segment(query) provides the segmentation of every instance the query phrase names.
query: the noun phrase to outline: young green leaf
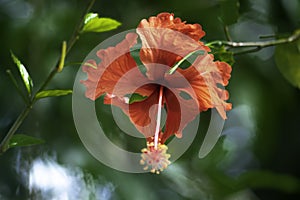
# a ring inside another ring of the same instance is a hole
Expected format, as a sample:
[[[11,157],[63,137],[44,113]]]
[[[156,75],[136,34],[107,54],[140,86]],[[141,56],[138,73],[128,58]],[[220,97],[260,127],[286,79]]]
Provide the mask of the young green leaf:
[[[133,93],[130,97],[129,102],[129,104],[132,104],[133,103],[142,101],[147,98],[147,96],[143,96],[137,93]]]
[[[10,139],[9,144],[9,148],[15,147],[28,146],[36,145],[44,143],[45,141],[41,139],[30,136],[23,134],[16,134]]]
[[[113,19],[109,18],[99,18],[97,13],[89,13],[85,16],[84,25],[82,30],[83,34],[85,32],[102,32],[109,31],[115,29],[119,26],[121,25],[121,23]]]
[[[32,89],[33,83],[31,78],[28,72],[25,67],[20,61],[13,53],[14,52],[11,52],[11,56],[14,62],[17,66],[21,76],[24,84],[27,90],[29,96],[31,96]]]
[[[67,45],[66,41],[63,41],[62,45],[61,56],[59,64],[57,68],[57,72],[61,72],[64,66],[66,54],[67,49]]]
[[[276,47],[275,52],[275,61],[277,66],[279,70],[286,79],[294,86],[300,88],[300,40],[287,44],[283,44]]]
[[[42,91],[38,93],[37,93],[36,97],[37,99],[49,97],[62,96],[67,95],[72,93],[72,90],[45,90],[43,91]]]

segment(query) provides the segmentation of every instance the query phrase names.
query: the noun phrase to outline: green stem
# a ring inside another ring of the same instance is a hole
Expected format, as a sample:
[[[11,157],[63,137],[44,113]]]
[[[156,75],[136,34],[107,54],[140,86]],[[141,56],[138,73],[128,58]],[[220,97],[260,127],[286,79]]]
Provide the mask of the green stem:
[[[26,108],[21,112],[16,120],[0,144],[0,154],[4,153],[9,147],[9,142],[10,140],[23,122],[30,112],[33,106],[37,100],[36,96],[39,92],[43,91],[56,74],[57,73],[58,73],[61,67],[60,65],[61,61],[61,58],[67,56],[69,52],[78,39],[79,38],[80,30],[83,25],[84,21],[84,17],[90,10],[95,2],[95,0],[91,0],[86,10],[80,20],[71,37],[70,37],[68,49],[61,53],[63,54],[66,53],[58,59],[57,63],[41,86],[38,90],[33,96],[31,100],[28,104]]]
[[[232,39],[229,33],[229,31],[228,26],[224,26],[224,31],[227,41],[232,41]]]
[[[86,10],[82,16],[81,17],[80,23],[77,24],[76,28],[75,28],[71,37],[68,43],[68,47],[66,51],[67,55],[71,49],[79,38],[80,32],[80,31],[82,28],[84,24],[84,20],[87,13],[88,14],[90,11],[95,2],[95,0],[91,0]]]
[[[238,54],[242,54],[246,53],[255,52],[260,50],[263,48],[277,45],[294,42],[295,41],[299,39],[300,39],[300,30],[298,30],[293,33],[293,34],[286,38],[281,38],[276,40],[257,42],[243,42],[223,41],[214,41],[207,44],[206,45],[210,47],[217,45],[220,46],[226,46],[230,48],[253,48],[251,49],[239,52],[235,52],[236,56]]]
[[[20,114],[13,125],[12,126],[9,130],[8,132],[2,141],[0,145],[0,155],[6,151],[9,147],[9,142],[12,137],[22,123],[29,113],[31,109],[30,105],[29,107],[28,105]]]

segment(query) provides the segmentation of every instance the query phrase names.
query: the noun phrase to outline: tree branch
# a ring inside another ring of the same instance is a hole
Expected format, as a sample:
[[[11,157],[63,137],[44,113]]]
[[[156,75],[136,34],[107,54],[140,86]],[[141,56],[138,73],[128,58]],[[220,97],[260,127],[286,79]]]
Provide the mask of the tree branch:
[[[10,140],[23,122],[30,112],[33,106],[37,100],[36,95],[37,94],[45,88],[53,78],[55,74],[59,72],[59,68],[58,67],[61,61],[61,55],[59,59],[58,59],[57,63],[53,68],[50,73],[42,84],[41,86],[33,96],[31,100],[23,111],[21,112],[16,120],[7,133],[3,140],[1,141],[0,146],[0,154],[4,153],[9,147],[9,142]],[[64,56],[68,55],[69,52],[78,39],[79,38],[80,30],[83,26],[84,20],[85,15],[89,12],[95,2],[95,0],[91,0],[86,10],[81,18],[72,35],[70,38],[68,48],[63,52],[61,52],[66,54]]]
[[[257,42],[243,42],[223,41],[215,41],[205,44],[210,47],[217,46],[227,46],[230,50],[230,48],[234,49],[241,48],[251,48],[253,49],[244,50],[246,51],[235,52],[235,55],[240,54],[255,52],[260,50],[263,48],[277,45],[289,43],[296,41],[299,39],[300,39],[300,30],[296,30],[293,34],[286,38],[281,38],[276,40]]]

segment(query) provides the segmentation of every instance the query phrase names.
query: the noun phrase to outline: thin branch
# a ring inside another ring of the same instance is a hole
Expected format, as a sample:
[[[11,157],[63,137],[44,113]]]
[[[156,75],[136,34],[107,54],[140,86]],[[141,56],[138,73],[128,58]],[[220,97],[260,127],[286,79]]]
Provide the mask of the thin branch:
[[[300,39],[300,30],[298,30],[293,33],[293,34],[286,38],[282,38],[280,39],[267,41],[257,42],[241,42],[223,41],[214,41],[210,43],[207,44],[207,46],[212,46],[216,45],[221,46],[226,46],[230,48],[255,48],[245,51],[244,52],[244,53],[255,52],[253,51],[258,51],[263,48],[277,45],[294,42],[295,41],[299,39]],[[240,52],[236,52],[236,54],[241,54]]]
[[[227,40],[230,41],[232,41],[232,39],[229,32],[228,26],[224,26],[224,29],[223,27],[225,35]]]
[[[0,146],[0,154],[4,153],[9,147],[9,142],[10,140],[23,122],[30,112],[33,106],[37,100],[36,95],[37,94],[43,90],[49,83],[53,78],[60,68],[58,67],[61,61],[61,60],[62,55],[58,60],[56,65],[55,65],[46,79],[38,90],[33,96],[27,107],[21,112],[16,120],[12,126],[7,133],[3,140],[1,141]],[[70,38],[69,43],[70,43],[66,51],[65,50],[65,55],[68,55],[69,52],[78,39],[79,37],[81,27],[82,28],[84,21],[84,17],[90,10],[95,2],[95,0],[91,0],[86,10],[83,15],[80,19],[80,21],[74,31],[71,37]]]
[[[0,155],[6,151],[9,147],[9,142],[10,140],[17,130],[29,113],[31,109],[30,105],[29,107],[28,105],[20,114],[4,138],[1,142],[0,147]]]
[[[87,13],[88,14],[93,6],[95,2],[95,0],[91,0],[85,11],[81,17],[80,20],[81,18],[80,22],[79,22],[74,30],[72,35],[69,41],[68,42],[68,47],[66,51],[67,55],[71,49],[78,39],[79,39],[80,31],[82,28],[84,24],[84,20]]]

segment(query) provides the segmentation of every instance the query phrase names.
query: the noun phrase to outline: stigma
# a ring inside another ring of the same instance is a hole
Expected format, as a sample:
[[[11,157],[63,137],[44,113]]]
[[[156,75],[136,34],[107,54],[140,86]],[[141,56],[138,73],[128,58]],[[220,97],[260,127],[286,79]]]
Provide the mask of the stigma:
[[[169,160],[170,156],[167,152],[168,147],[164,144],[158,143],[156,149],[154,144],[152,141],[151,143],[147,142],[147,148],[142,149],[141,151],[142,151],[140,163],[141,165],[145,165],[144,170],[149,170],[150,168],[150,172],[158,174],[168,167],[168,166],[171,162]]]

